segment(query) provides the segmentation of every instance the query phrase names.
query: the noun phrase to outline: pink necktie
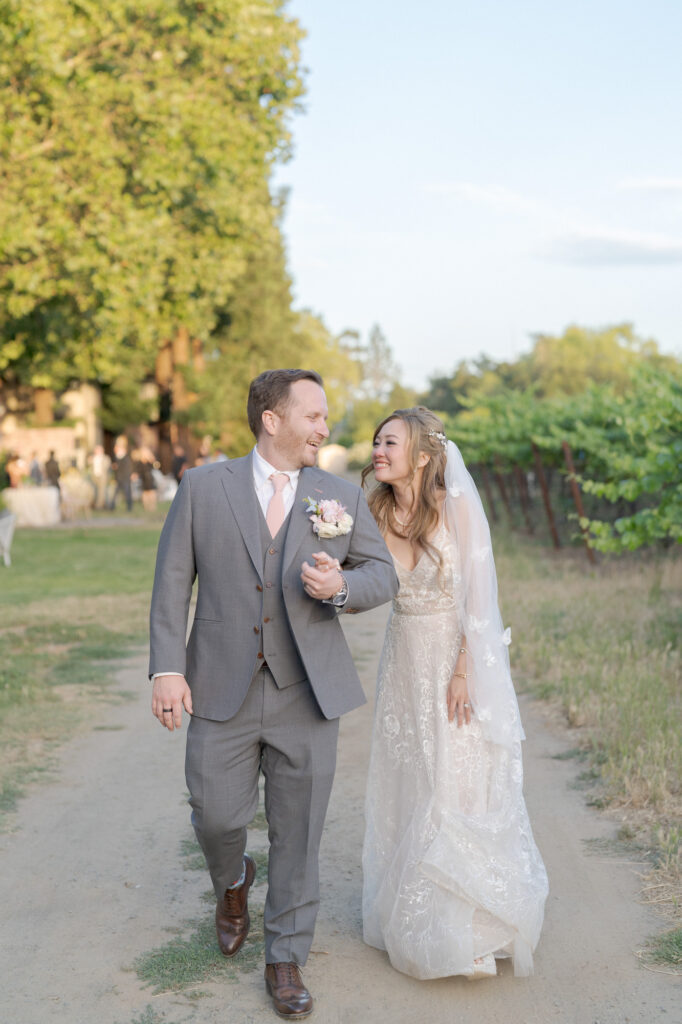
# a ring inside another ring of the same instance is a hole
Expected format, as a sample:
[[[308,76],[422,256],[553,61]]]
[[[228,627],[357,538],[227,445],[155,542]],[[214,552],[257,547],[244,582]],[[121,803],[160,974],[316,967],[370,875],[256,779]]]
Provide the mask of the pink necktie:
[[[289,481],[289,476],[284,473],[276,473],[269,476],[274,488],[274,493],[270,500],[267,510],[266,518],[266,522],[272,537],[275,537],[284,522],[285,516],[285,511],[283,495],[283,489]]]

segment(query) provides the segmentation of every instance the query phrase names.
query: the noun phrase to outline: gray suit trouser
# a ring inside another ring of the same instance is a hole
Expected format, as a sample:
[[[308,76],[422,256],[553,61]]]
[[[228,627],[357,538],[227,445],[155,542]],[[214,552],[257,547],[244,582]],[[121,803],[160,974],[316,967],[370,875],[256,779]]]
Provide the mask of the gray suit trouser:
[[[247,836],[247,826],[257,811],[259,771],[265,776],[265,806],[270,842],[267,894],[264,917],[266,963],[287,962],[305,964],[311,946],[319,902],[319,847],[334,774],[339,721],[324,718],[307,681],[279,690],[266,666],[256,672],[241,708],[233,718],[223,722],[191,717],[187,739],[186,772],[194,829],[205,856],[218,900],[241,875]]]

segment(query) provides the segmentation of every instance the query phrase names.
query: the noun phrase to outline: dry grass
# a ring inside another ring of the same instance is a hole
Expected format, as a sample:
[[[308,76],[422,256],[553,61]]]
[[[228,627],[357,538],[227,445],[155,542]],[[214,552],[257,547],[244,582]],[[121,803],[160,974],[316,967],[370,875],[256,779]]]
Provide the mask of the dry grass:
[[[681,910],[682,846],[682,655],[682,554],[678,551],[603,561],[592,570],[580,550],[554,554],[518,537],[496,537],[497,563],[506,621],[513,629],[512,663],[517,687],[556,703],[575,732],[575,744],[586,754],[593,783],[591,801],[600,806],[617,807],[632,836],[651,850],[653,869],[648,883],[674,914]]]

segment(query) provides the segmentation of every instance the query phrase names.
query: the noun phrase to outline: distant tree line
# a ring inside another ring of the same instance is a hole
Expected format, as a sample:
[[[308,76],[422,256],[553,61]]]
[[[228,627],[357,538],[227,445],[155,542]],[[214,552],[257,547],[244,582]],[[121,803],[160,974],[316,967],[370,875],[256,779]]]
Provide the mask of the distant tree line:
[[[598,331],[571,325],[561,336],[539,335],[529,352],[512,363],[484,359],[459,363],[451,375],[434,377],[424,403],[442,411],[451,435],[474,470],[493,517],[505,516],[513,527],[533,532],[542,530],[546,515],[548,533],[556,547],[566,540],[566,532],[584,539],[590,551],[619,552],[657,543],[682,542],[682,363],[674,357],[661,354],[655,342],[638,338],[629,323]]]

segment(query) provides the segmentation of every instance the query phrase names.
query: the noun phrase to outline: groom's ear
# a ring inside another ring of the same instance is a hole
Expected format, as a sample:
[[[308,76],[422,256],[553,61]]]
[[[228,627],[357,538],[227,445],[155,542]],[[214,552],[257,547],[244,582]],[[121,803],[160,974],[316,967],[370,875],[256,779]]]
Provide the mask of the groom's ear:
[[[271,410],[265,410],[261,417],[264,430],[271,436],[275,435],[277,420],[278,418],[276,413]]]

